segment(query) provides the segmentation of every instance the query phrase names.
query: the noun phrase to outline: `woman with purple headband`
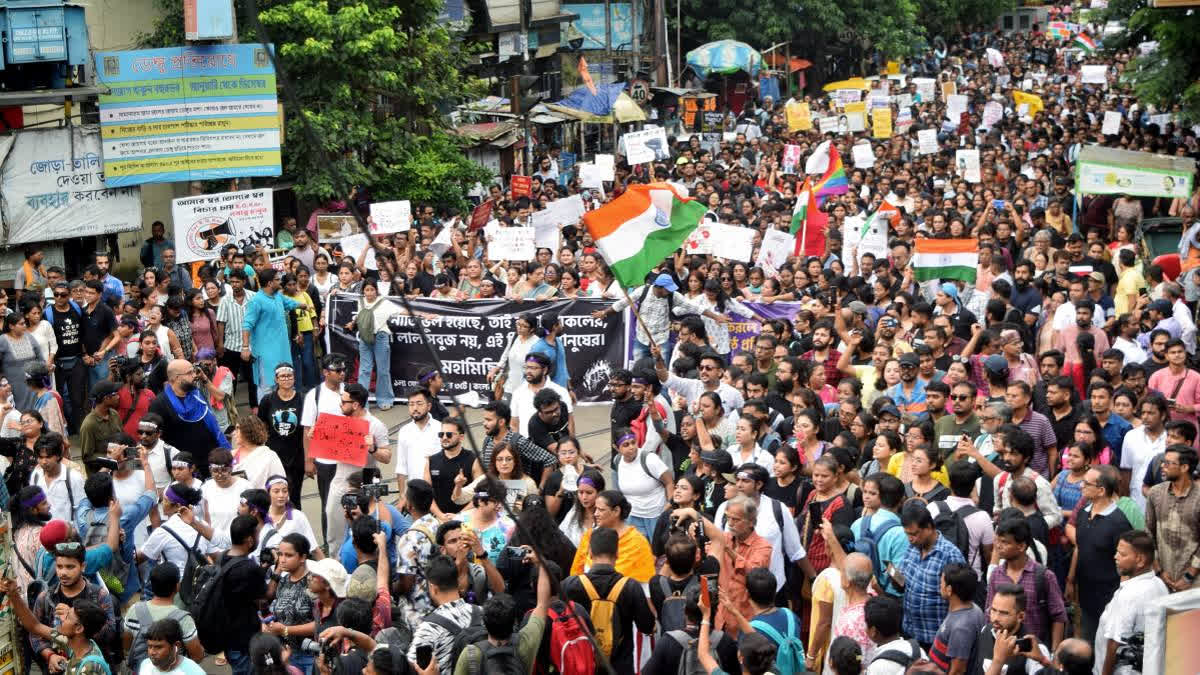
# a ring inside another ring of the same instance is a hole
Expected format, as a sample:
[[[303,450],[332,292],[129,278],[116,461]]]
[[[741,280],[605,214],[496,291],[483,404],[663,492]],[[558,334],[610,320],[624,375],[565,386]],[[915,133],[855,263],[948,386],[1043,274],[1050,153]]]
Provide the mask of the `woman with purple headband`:
[[[259,550],[276,547],[286,534],[297,533],[307,538],[313,553],[313,559],[321,559],[323,556],[310,523],[303,511],[294,508],[290,500],[288,479],[282,475],[271,475],[266,481],[266,488],[270,498],[270,506],[264,518],[264,525],[259,535]]]
[[[172,483],[163,491],[162,510],[166,521],[152,532],[136,555],[138,564],[147,561],[166,561],[176,565],[182,577],[188,558],[188,548],[192,548],[202,555],[215,553],[219,550],[196,529],[212,530],[208,525],[199,521],[195,510],[202,500],[200,491],[180,483]]]
[[[16,493],[10,504],[12,519],[13,545],[18,561],[13,567],[16,573],[16,580],[23,594],[34,578],[30,573],[42,547],[38,538],[43,526],[51,519],[50,504],[42,488],[35,486],[26,486]]]

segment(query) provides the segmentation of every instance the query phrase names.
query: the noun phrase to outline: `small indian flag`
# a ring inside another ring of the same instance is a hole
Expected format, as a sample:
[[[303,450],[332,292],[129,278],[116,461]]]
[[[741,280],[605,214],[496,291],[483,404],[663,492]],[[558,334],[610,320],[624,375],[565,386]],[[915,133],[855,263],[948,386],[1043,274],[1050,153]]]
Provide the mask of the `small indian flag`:
[[[609,264],[615,277],[623,287],[630,288],[643,284],[647,273],[678,249],[698,225],[706,210],[702,202],[680,195],[674,186],[663,183],[645,185],[632,185],[619,197],[603,207],[585,214],[582,220],[605,261]]]
[[[979,245],[977,239],[943,239],[917,238],[915,246],[915,254],[913,260],[914,278],[921,282],[932,280],[961,280],[967,282],[975,282],[977,273]]]
[[[1095,41],[1086,34],[1082,33],[1078,33],[1074,37],[1073,43],[1089,54],[1094,53],[1097,48]]]

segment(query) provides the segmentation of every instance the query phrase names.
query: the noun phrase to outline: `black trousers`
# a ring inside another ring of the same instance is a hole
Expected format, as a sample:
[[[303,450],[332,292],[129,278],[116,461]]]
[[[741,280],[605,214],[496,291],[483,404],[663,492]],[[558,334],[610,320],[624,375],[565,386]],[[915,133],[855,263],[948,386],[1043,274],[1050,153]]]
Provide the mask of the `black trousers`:
[[[319,495],[321,504],[321,516],[322,540],[328,549],[329,543],[327,539],[328,534],[328,525],[326,513],[326,505],[329,495],[332,481],[336,473],[337,464],[330,464],[316,463],[316,469]],[[341,546],[341,542],[334,542],[337,546]]]
[[[56,359],[55,365],[56,388],[66,405],[67,409],[64,413],[67,420],[68,430],[72,433],[77,433],[79,426],[86,414],[85,403],[87,396],[87,388],[88,368],[83,362],[81,358]]]
[[[257,386],[254,382],[252,362],[242,360],[239,352],[226,350],[224,355],[220,360],[221,365],[227,367],[235,377],[234,382],[234,392],[236,393],[237,381],[242,380],[248,384],[248,401],[250,407],[255,408],[258,404]]]

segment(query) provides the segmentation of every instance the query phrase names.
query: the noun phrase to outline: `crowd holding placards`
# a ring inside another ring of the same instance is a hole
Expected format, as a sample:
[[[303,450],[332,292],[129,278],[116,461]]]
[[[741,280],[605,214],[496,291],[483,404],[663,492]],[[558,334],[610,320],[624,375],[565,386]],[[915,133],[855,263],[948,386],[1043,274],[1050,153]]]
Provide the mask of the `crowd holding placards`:
[[[281,271],[262,249],[229,247],[190,275],[159,222],[140,252],[144,270],[135,281],[114,278],[105,252],[75,281],[31,248],[3,307],[0,452],[7,460],[0,496],[11,512],[15,578],[0,583],[28,637],[23,658],[53,673],[198,673],[208,653],[237,673],[597,673],[610,664],[615,673],[1139,673],[1146,604],[1194,587],[1200,568],[1200,491],[1193,489],[1200,396],[1195,311],[1200,295],[1200,190],[1174,199],[1088,192],[1074,182],[1080,149],[1094,145],[1184,157],[1200,155],[1196,129],[1136,101],[1121,84],[1126,52],[1090,54],[1038,33],[977,33],[898,65],[896,76],[873,79],[861,98],[907,124],[854,131],[810,122],[844,114],[840,94],[747,104],[718,139],[673,133],[655,161],[630,167],[618,154],[613,180],[589,189],[559,168],[557,147],[540,154],[525,197],[492,186],[487,227],[472,229],[455,212],[416,207],[411,230],[375,237],[359,260],[291,220],[280,225]],[[750,232],[753,264],[690,248],[640,262],[650,271],[628,289],[616,280],[640,263],[597,244],[591,217],[560,224],[558,244],[523,262],[490,259],[489,240],[558,200],[577,197],[590,214],[647,184],[676,196],[676,210],[654,222],[667,229],[683,214]],[[465,358],[440,372],[408,332],[429,314],[408,311],[398,297],[454,303],[505,298],[525,307],[493,368]],[[586,374],[608,379],[611,461],[589,454],[575,435],[577,394],[566,356],[601,342],[572,340],[584,322],[612,322],[632,309],[630,362]],[[484,405],[478,455],[459,411],[446,406],[447,379],[484,372],[493,398]],[[1151,217],[1180,217],[1182,233],[1174,266],[1145,259],[1139,225]],[[324,451],[337,423],[363,430],[364,462],[338,461]],[[787,262],[758,255],[772,229],[799,240]],[[549,299],[605,301],[588,318],[542,310]],[[319,524],[299,508],[306,481],[315,480],[322,505]],[[411,418],[393,432],[375,415],[404,399]],[[411,380],[394,378],[392,349],[420,366]],[[757,336],[730,339],[732,321],[759,320]],[[788,320],[759,315],[770,305],[788,306]],[[785,111],[803,102],[810,128]],[[377,479],[393,465],[398,485]],[[334,303],[354,304],[334,322]]]

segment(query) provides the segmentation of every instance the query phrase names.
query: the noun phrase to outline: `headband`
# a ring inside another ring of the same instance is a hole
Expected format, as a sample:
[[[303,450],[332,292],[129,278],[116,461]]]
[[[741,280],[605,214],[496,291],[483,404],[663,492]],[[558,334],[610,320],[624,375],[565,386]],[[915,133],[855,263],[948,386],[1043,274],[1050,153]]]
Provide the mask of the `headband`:
[[[284,476],[276,474],[268,477],[265,482],[265,488],[269,490],[269,488],[275,484],[282,483],[287,484],[287,478]]]
[[[527,355],[524,361],[527,363],[531,361],[540,363],[539,360],[535,354],[531,354]]]
[[[424,383],[432,379],[438,375],[438,371],[434,370],[420,377],[418,381],[421,383]]]
[[[138,424],[138,430],[157,431],[159,428],[156,423],[142,420]]]
[[[34,507],[46,500],[46,494],[40,489],[35,493],[20,503],[21,507],[26,509]]]
[[[171,503],[181,506],[186,506],[189,504],[173,490],[173,486],[168,486],[164,492],[164,498]]]
[[[631,432],[618,437],[617,441],[617,445],[619,446],[628,440],[632,440],[636,441],[636,436]]]
[[[171,464],[172,468],[193,468],[193,464],[189,462],[185,461],[176,460],[172,460]]]
[[[595,489],[598,489],[598,486],[594,480],[589,477],[584,476],[577,479],[577,485],[588,485]]]
[[[478,491],[474,493],[475,499],[486,500],[490,500],[493,498],[489,492],[478,492]]]
[[[278,374],[282,370],[291,371],[295,372],[292,364],[282,363],[276,366],[274,372]]]
[[[631,384],[640,384],[642,385],[649,384],[649,380],[645,378],[635,376],[631,378]]]
[[[239,503],[246,506],[253,511],[258,513],[260,515],[264,516],[268,515],[268,509],[264,509],[260,506],[252,503],[244,497],[239,497]]]

